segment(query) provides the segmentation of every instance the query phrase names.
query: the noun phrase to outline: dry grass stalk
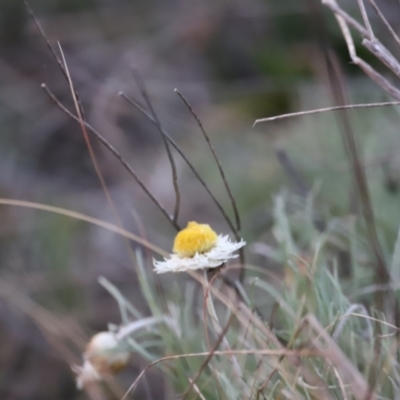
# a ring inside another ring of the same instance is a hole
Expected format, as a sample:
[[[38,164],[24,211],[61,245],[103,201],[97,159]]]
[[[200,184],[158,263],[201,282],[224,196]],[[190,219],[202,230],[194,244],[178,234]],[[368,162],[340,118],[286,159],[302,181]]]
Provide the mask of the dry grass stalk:
[[[400,91],[383,76],[357,55],[352,35],[350,31],[349,26],[356,30],[363,38],[362,44],[380,61],[385,65],[398,77],[400,77],[400,64],[396,59],[374,34],[367,14],[362,0],[358,0],[359,7],[364,21],[365,27],[360,24],[355,20],[337,4],[336,0],[322,0],[322,3],[328,7],[334,14],[337,20],[347,46],[352,62],[358,66],[376,83],[391,96],[397,100],[400,100]],[[379,14],[383,17],[382,13]]]
[[[356,400],[364,400],[368,398],[372,399],[374,397],[368,397],[370,394],[370,389],[368,384],[365,379],[353,364],[345,355],[335,341],[327,332],[314,315],[307,315],[305,319],[307,323],[314,331],[317,335],[316,339],[312,341],[312,346],[318,351],[326,353],[329,360],[335,368],[335,374],[337,373],[340,377],[340,381],[351,388],[351,393]]]

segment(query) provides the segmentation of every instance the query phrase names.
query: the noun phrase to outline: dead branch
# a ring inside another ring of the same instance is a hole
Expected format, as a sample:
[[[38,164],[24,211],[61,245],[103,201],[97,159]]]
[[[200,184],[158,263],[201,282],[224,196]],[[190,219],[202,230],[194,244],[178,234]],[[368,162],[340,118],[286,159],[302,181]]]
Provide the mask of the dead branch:
[[[368,76],[384,90],[394,98],[400,101],[400,91],[378,72],[356,54],[355,46],[352,35],[350,31],[349,26],[356,30],[363,38],[362,44],[382,63],[390,69],[396,76],[400,78],[400,64],[394,56],[390,52],[380,41],[374,34],[364,5],[363,0],[358,0],[359,7],[366,27],[363,26],[342,9],[335,0],[320,0],[334,13],[347,46],[351,60],[355,64],[360,67],[363,71]],[[392,29],[381,12],[377,14],[381,17],[389,30]],[[376,4],[373,2],[374,9],[377,9]],[[395,36],[395,40],[399,39]]]

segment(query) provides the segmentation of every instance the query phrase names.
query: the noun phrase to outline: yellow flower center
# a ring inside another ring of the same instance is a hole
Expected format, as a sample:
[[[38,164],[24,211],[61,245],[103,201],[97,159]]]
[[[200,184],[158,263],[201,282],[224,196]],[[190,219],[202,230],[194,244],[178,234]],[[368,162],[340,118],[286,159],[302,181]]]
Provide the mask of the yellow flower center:
[[[203,253],[208,251],[213,248],[216,244],[218,236],[208,224],[199,224],[193,221],[188,223],[187,227],[179,232],[175,238],[173,248],[173,252],[182,257],[193,257],[197,253]]]

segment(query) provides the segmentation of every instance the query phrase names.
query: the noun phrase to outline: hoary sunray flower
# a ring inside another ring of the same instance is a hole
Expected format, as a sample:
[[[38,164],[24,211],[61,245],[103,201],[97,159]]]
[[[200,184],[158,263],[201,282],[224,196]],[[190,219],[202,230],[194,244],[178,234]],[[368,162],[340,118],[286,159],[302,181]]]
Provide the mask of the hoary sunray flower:
[[[114,333],[110,332],[100,332],[93,336],[87,346],[84,355],[84,361],[82,366],[74,366],[73,369],[77,375],[76,380],[78,389],[82,389],[89,383],[101,380],[108,375],[114,374],[125,368],[128,364],[130,358],[130,354],[118,341]]]
[[[234,252],[247,244],[242,240],[238,242],[232,242],[227,235],[219,235],[207,224],[200,224],[193,221],[188,223],[187,227],[179,232],[175,238],[173,248],[173,254],[161,261],[154,260],[155,271],[159,273],[184,271],[219,267],[228,260],[237,257]]]

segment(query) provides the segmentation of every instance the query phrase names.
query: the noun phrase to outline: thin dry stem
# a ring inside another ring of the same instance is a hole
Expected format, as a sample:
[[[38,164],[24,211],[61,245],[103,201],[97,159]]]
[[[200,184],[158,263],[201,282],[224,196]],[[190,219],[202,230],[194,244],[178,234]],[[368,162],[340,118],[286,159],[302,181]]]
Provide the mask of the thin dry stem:
[[[400,64],[390,52],[378,41],[365,38],[362,42],[363,46],[367,48],[371,53],[391,70],[398,77],[400,77]]]
[[[55,51],[52,46],[41,25],[38,20],[35,14],[29,5],[27,1],[23,1],[28,12],[39,32],[46,44],[46,45],[63,75],[69,84],[69,73],[64,62],[60,59]],[[81,101],[77,92],[74,88],[74,96],[77,103],[80,109],[83,120],[85,115]],[[63,53],[62,56],[63,58]]]
[[[107,186],[92,145],[84,122],[83,113],[83,109],[78,101],[77,95],[74,86],[69,70],[65,57],[64,53],[59,42],[58,44],[60,53],[62,57],[62,64],[64,68],[68,82],[78,118],[79,122],[85,142],[87,146],[94,168],[106,197],[108,203],[115,217],[118,224],[121,228],[123,227],[122,222],[112,200],[110,193]]]
[[[178,218],[180,206],[180,201],[181,195],[179,189],[177,171],[175,162],[170,148],[168,139],[164,136],[164,130],[152,104],[149,94],[145,85],[138,71],[134,68],[132,68],[133,77],[140,91],[142,96],[146,103],[149,110],[153,118],[163,141],[167,154],[170,165],[171,165],[172,179],[176,199],[175,204],[173,216],[173,222],[176,223]]]
[[[364,2],[363,0],[358,0],[359,9],[360,9],[363,20],[366,27],[368,31],[369,37],[370,35],[371,40],[375,40],[375,36],[373,32],[372,27],[369,20],[365,7]]]
[[[340,114],[342,126],[342,135],[344,144],[349,156],[352,166],[354,183],[358,190],[362,212],[367,226],[367,230],[368,238],[376,260],[375,272],[378,283],[383,284],[390,282],[390,276],[385,265],[385,261],[376,230],[374,211],[371,203],[366,175],[361,165],[354,134],[352,130],[346,112]],[[392,94],[398,100],[400,100],[400,92],[392,86],[379,74],[357,57],[353,40],[345,18],[335,12],[335,16],[338,22],[348,47],[351,59],[357,64],[373,79],[384,89]],[[333,96],[335,100],[339,105],[343,105],[345,102],[344,90],[340,72],[334,69],[330,69],[330,84]],[[378,308],[384,309],[384,300],[383,296],[377,295],[376,297]],[[331,60],[327,59],[327,65],[331,65]],[[329,0],[329,4],[336,3],[334,0]],[[380,42],[374,40],[375,44]],[[371,42],[373,38],[369,38]],[[369,68],[365,69],[366,65]]]
[[[174,227],[176,230],[180,230],[180,227],[175,223],[171,217],[165,209],[161,204],[154,196],[144,183],[138,176],[136,172],[115,148],[94,128],[88,122],[84,121],[85,126],[96,138],[103,145],[110,151],[123,166],[134,179],[141,188],[153,202],[157,207]],[[76,116],[63,105],[51,91],[46,84],[42,83],[42,87],[57,107],[72,119],[80,124],[80,119]]]
[[[24,1],[24,4],[30,16],[34,22],[38,30],[45,42],[50,52],[58,65],[64,76],[68,81],[68,75],[66,71],[62,62],[56,53],[46,35],[42,27],[32,9],[29,5],[27,1]]]
[[[350,31],[344,18],[336,14],[336,17],[347,45],[349,52],[350,57],[352,61],[362,69],[368,76],[393,97],[398,100],[400,100],[400,91],[392,85],[380,74],[375,70],[368,64],[357,56],[355,49],[355,47]]]
[[[13,206],[34,209],[53,213],[89,223],[103,228],[123,236],[141,245],[162,256],[167,256],[168,254],[160,248],[152,244],[146,240],[126,230],[115,225],[89,216],[85,214],[63,208],[32,202],[12,199],[0,198],[0,204]]]
[[[326,353],[325,351],[318,351],[306,349],[295,350],[277,349],[253,349],[251,350],[242,350],[216,351],[212,354],[225,356],[226,355],[265,355],[277,357],[282,355],[302,357],[324,357]],[[131,394],[138,384],[148,371],[150,369],[161,362],[185,358],[200,357],[207,357],[210,352],[202,352],[200,353],[191,353],[175,355],[164,357],[157,360],[148,365],[145,369],[143,369],[136,379],[128,389],[124,396],[121,400],[126,400],[130,393]]]
[[[210,314],[212,324],[218,336],[222,336],[222,343],[226,350],[231,350],[231,347],[225,335],[222,335],[223,331],[218,318],[214,305],[211,294],[209,290],[211,283],[208,282],[207,273],[204,269],[204,279],[207,285],[208,286],[204,286],[204,291],[205,301],[207,308],[209,316]],[[238,382],[241,388],[242,395],[249,395],[249,389],[243,377],[243,373],[237,359],[234,355],[230,355],[229,357],[232,364],[232,368],[233,374],[235,378]]]
[[[263,396],[264,399],[266,399],[265,394],[264,395],[263,391],[258,391],[256,387],[257,383],[258,385],[258,380],[262,371],[263,362],[263,358],[261,358],[258,363],[254,374],[253,375],[253,384],[251,388],[251,395],[249,399],[250,400],[253,398],[253,394],[255,391],[256,396],[256,400],[259,399],[260,396]]]
[[[42,86],[50,97],[60,109],[70,117],[81,125],[82,129],[87,128],[117,159],[133,177],[142,189],[150,198],[171,223],[176,230],[180,230],[180,227],[175,219],[170,216],[165,209],[146,186],[139,178],[133,169],[123,158],[115,148],[108,143],[105,138],[85,121],[84,112],[79,95],[75,89],[71,87],[69,75],[65,63],[62,62],[51,45],[49,40],[32,10],[25,0],[25,5],[37,28],[44,40],[47,46],[60,69],[70,86],[73,93],[74,102],[78,105],[77,110],[79,107],[78,117],[73,114],[65,107],[61,103],[48,88],[44,83]]]
[[[207,184],[190,161],[183,151],[170,135],[163,128],[163,133],[167,139],[180,155],[194,174],[200,183],[204,188],[219,210],[230,228],[235,233],[235,228],[232,222],[219,201],[216,198],[212,192]],[[156,122],[150,114],[135,100],[131,98],[124,93],[120,91],[119,95],[131,105],[144,115],[151,123],[156,124]]]
[[[368,64],[360,58],[357,58],[357,64],[363,71],[367,75],[379,86],[395,99],[400,101],[400,91],[387,80]]]
[[[299,195],[304,197],[310,192],[310,188],[307,184],[304,178],[301,174],[296,168],[292,161],[289,157],[285,149],[276,146],[275,151],[276,155],[284,171],[295,186],[296,190],[295,190]]]
[[[339,374],[336,368],[334,367],[333,366],[333,370],[339,384],[339,385],[342,395],[343,400],[348,400],[347,394],[346,393],[346,389],[342,379]]]
[[[194,390],[201,400],[207,400],[204,396],[200,391],[200,390],[197,385],[196,385],[192,379],[188,378],[189,381]]]
[[[340,120],[342,127],[341,131],[343,142],[352,166],[353,176],[355,186],[358,192],[363,217],[367,226],[368,239],[375,257],[376,264],[375,267],[375,273],[377,281],[381,283],[386,283],[390,281],[390,277],[385,264],[385,260],[376,230],[376,224],[374,212],[371,201],[366,174],[361,161],[355,135],[352,129],[347,113],[345,112],[340,114]],[[344,85],[342,75],[339,70],[332,70],[330,79],[332,94],[336,103],[341,104],[345,103]],[[383,297],[377,296],[378,307],[383,307]]]
[[[237,204],[230,187],[227,181],[225,173],[218,156],[212,144],[209,136],[204,128],[203,124],[191,105],[182,93],[178,89],[174,89],[175,92],[180,98],[186,106],[196,121],[209,147],[215,161],[224,184],[226,190],[231,202],[235,218],[236,224],[236,229],[233,230],[236,240],[240,240],[240,236],[239,233],[241,229],[241,225],[240,216],[238,209]],[[242,247],[239,251],[240,261],[242,267],[239,273],[239,281],[243,282],[245,278],[245,269],[243,268],[245,263],[244,249]]]
[[[345,318],[349,316],[354,316],[365,319],[373,321],[391,328],[398,332],[400,332],[400,328],[383,320],[376,318],[372,317],[368,315],[357,313],[352,312],[350,313],[346,313],[345,315],[341,316],[341,318]]]
[[[79,109],[78,117],[73,114],[65,107],[61,103],[48,88],[44,83],[42,86],[50,97],[61,110],[74,120],[88,129],[117,159],[121,163],[142,189],[150,198],[171,223],[176,230],[181,230],[175,218],[171,218],[169,214],[146,186],[139,178],[133,169],[123,158],[115,148],[108,143],[105,138],[85,121],[84,112],[79,96],[76,90],[72,87],[75,104],[77,104]],[[69,84],[70,82],[69,75],[65,66],[56,53],[51,45],[49,40],[32,10],[25,0],[25,5],[28,11],[56,62]]]
[[[352,62],[361,68],[364,72],[367,75],[384,90],[397,100],[400,100],[400,91],[367,63],[357,56],[353,39],[348,26],[349,25],[355,28],[364,38],[363,45],[367,48],[383,63],[387,66],[398,76],[400,76],[400,65],[394,57],[376,37],[371,35],[369,31],[363,27],[338,6],[335,0],[322,0],[322,3],[332,10],[337,20],[347,45]]]
[[[353,18],[338,6],[335,0],[321,0],[323,4],[333,11],[335,15],[342,17],[346,22],[348,24],[354,28],[364,37],[369,37],[369,33],[367,29],[366,29]]]
[[[351,387],[353,396],[357,400],[365,400],[370,391],[368,384],[365,379],[361,374],[345,355],[333,339],[329,335],[324,328],[320,324],[314,315],[306,315],[305,320],[309,325],[318,335],[318,340],[314,340],[312,347],[319,351],[326,351],[329,356],[329,360],[341,375],[342,379]]]
[[[182,400],[185,400],[186,398],[189,394],[191,390],[195,385],[197,381],[208,364],[211,360],[214,354],[217,350],[224,338],[233,320],[234,314],[231,314],[231,315],[227,323],[224,327],[222,331],[220,333],[213,347],[209,353],[209,354],[203,362],[197,372],[195,377],[192,379],[190,379],[190,384],[187,389],[186,389],[182,395]]]
[[[305,116],[315,114],[323,113],[332,111],[336,111],[348,109],[358,109],[380,107],[393,106],[400,105],[400,101],[395,101],[393,102],[367,103],[365,104],[357,104],[338,106],[329,107],[291,113],[274,116],[255,120],[253,127],[259,123],[266,122],[270,122],[283,119]]]
[[[392,36],[398,45],[400,45],[400,39],[399,37],[394,30],[385,17],[382,12],[376,4],[374,0],[369,0],[369,1],[373,8],[376,13],[381,20]]]
[[[234,197],[230,187],[227,181],[225,173],[218,156],[212,144],[209,136],[205,130],[203,125],[200,119],[194,110],[191,105],[182,93],[178,89],[174,89],[175,92],[180,98],[186,106],[196,121],[209,147],[215,161],[224,184],[226,190],[231,202],[235,217],[237,231],[241,231],[241,224],[240,217],[236,201]]]
[[[259,396],[259,394],[263,392],[263,391],[276,373],[278,372],[280,365],[286,356],[282,355],[279,359],[277,363],[277,365],[271,372],[267,378],[260,387],[257,391],[257,396]],[[303,329],[305,324],[305,320],[303,319],[298,325],[297,329],[296,330],[290,339],[286,346],[287,349],[289,349],[294,345],[295,341],[298,337]]]

